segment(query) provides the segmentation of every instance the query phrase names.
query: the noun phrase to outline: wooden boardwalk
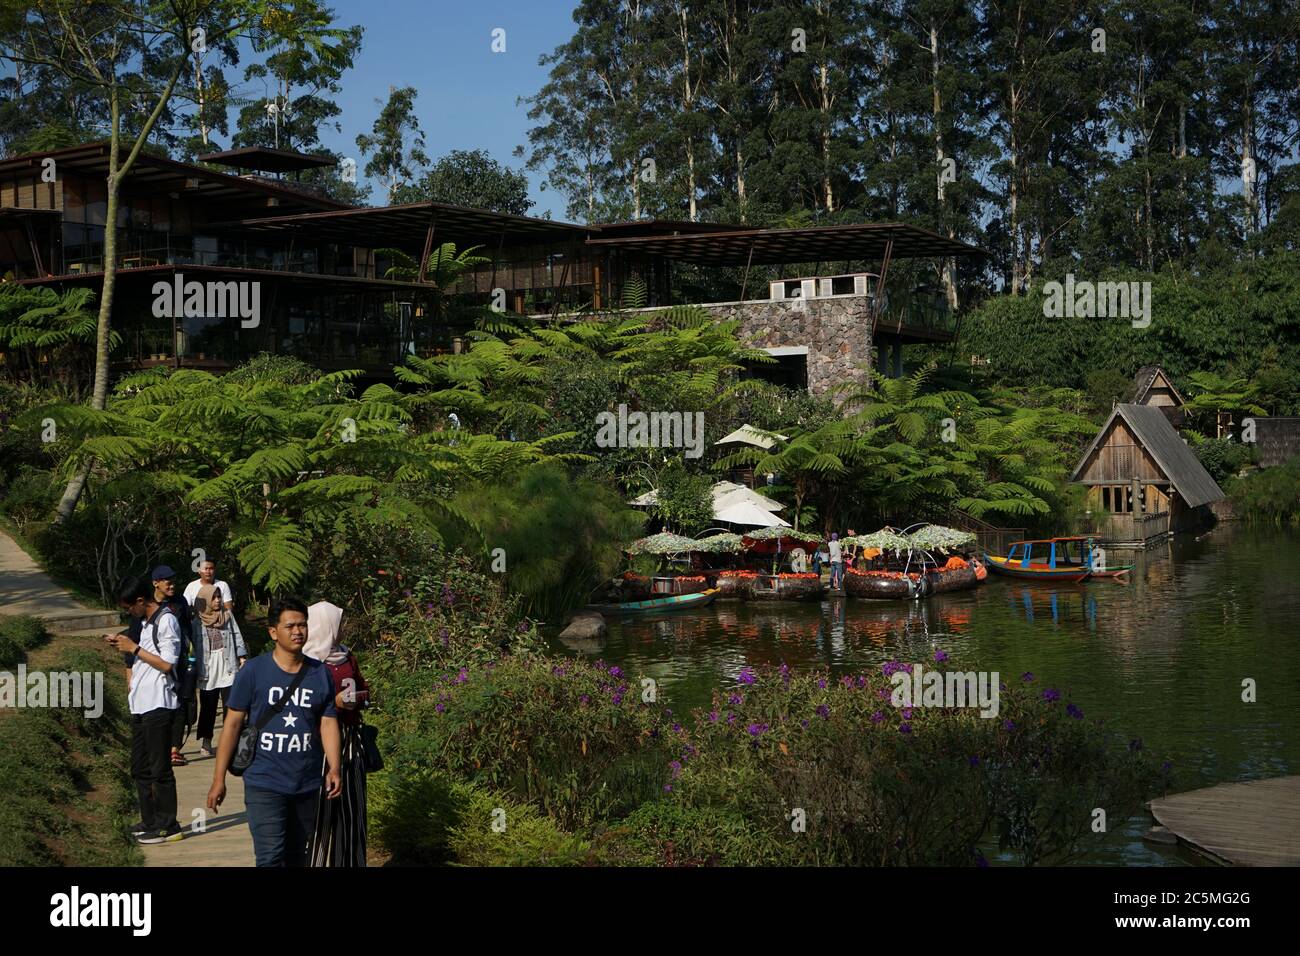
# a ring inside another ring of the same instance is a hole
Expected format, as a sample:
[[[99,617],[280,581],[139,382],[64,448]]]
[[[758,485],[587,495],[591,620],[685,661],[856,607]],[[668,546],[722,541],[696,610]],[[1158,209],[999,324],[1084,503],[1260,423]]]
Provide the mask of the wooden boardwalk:
[[[1149,807],[1156,820],[1185,843],[1222,863],[1244,866],[1300,866],[1300,776],[1288,776],[1248,782],[1223,784],[1153,800]]]

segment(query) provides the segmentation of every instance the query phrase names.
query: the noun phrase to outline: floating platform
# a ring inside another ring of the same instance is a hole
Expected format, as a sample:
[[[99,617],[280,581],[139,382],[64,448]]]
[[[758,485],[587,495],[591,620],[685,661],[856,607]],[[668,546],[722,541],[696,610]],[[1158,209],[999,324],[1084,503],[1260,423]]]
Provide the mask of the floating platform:
[[[1222,784],[1150,801],[1150,811],[1159,823],[1177,836],[1179,840],[1220,863],[1241,866],[1300,866],[1300,775],[1246,782]]]

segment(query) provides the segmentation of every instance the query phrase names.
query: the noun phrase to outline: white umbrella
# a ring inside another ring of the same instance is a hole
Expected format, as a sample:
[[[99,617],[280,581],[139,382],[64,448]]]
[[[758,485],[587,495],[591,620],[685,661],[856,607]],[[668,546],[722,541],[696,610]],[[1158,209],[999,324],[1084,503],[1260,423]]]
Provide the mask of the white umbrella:
[[[788,436],[781,435],[774,432],[765,432],[747,424],[715,442],[715,445],[742,443],[761,448],[767,450],[774,446],[778,440],[783,441],[788,440]]]
[[[741,525],[756,527],[791,527],[790,524],[766,509],[747,501],[739,501],[715,512],[714,516],[715,520]]]
[[[749,503],[768,511],[776,511],[783,510],[784,505],[745,486],[729,482],[719,482],[712,487],[713,505],[715,512],[739,503]]]

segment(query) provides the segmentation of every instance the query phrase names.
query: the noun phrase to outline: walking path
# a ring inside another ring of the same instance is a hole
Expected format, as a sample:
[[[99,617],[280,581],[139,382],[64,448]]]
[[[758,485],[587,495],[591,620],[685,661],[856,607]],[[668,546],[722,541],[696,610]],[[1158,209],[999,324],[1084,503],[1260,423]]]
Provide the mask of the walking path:
[[[115,627],[120,621],[119,613],[84,606],[53,581],[9,535],[0,530],[0,615],[32,615],[46,621],[51,631],[65,632]]]
[[[227,774],[227,795],[218,813],[214,815],[206,809],[207,794],[211,785],[215,758],[203,755],[192,736],[182,749],[189,762],[188,766],[174,767],[177,784],[177,818],[185,833],[185,838],[177,843],[142,846],[147,867],[166,867],[254,866],[254,857],[251,838],[247,825],[242,778]],[[220,736],[221,722],[219,718],[213,741],[215,746]]]

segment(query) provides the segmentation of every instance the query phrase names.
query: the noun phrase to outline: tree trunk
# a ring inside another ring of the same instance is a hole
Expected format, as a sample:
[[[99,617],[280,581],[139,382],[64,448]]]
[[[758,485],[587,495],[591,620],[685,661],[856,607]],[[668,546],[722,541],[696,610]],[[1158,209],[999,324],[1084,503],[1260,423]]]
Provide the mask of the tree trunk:
[[[941,120],[943,110],[939,83],[940,63],[938,32],[936,24],[931,20],[929,32],[932,63],[932,110],[937,168],[937,202],[940,221],[944,223],[949,238],[954,238],[954,232],[946,203],[946,188],[944,162],[945,158]],[[941,280],[947,305],[954,310],[959,306],[955,278],[955,258],[949,257],[942,261]]]

